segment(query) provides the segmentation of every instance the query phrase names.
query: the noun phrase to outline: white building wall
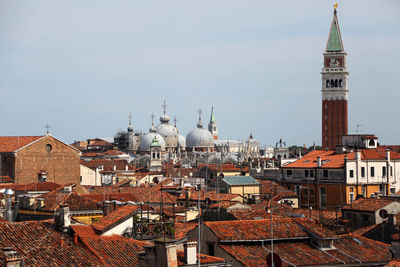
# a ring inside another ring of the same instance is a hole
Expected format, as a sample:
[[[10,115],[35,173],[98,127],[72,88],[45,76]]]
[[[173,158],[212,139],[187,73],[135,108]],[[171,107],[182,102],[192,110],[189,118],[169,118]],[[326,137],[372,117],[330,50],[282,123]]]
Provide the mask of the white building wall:
[[[108,236],[116,234],[118,235],[122,235],[127,228],[133,227],[133,219],[134,218],[130,217],[129,218],[102,234],[102,236]]]
[[[394,188],[396,192],[400,190],[400,160],[393,161],[393,160],[389,162],[389,169],[386,160],[370,160],[358,161],[358,165],[356,160],[346,161],[346,180],[348,184],[357,184],[357,175],[358,177],[358,184],[378,184],[387,182],[387,178],[385,174],[383,174],[383,167],[385,167],[386,171],[389,175],[389,181],[391,188]],[[374,167],[374,176],[371,175],[371,167]],[[366,174],[362,177],[362,168],[364,168]],[[353,177],[350,177],[350,172],[353,171]],[[391,172],[390,167],[392,170]]]
[[[100,186],[101,186],[101,176],[93,170],[81,164],[80,167],[81,185]]]

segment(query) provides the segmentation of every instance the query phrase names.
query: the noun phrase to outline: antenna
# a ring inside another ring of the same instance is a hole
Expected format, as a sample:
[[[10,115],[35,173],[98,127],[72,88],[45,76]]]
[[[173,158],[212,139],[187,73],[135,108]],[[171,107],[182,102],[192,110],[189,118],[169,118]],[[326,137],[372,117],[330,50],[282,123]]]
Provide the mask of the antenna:
[[[366,126],[362,124],[356,124],[356,133],[358,133],[364,130],[362,130],[358,129],[362,126]]]
[[[154,126],[154,117],[155,117],[153,113],[152,113],[150,117],[151,117],[152,122],[152,126]]]
[[[129,126],[132,126],[132,114],[130,113],[128,114],[129,122]]]
[[[199,122],[201,119],[202,111],[200,107],[198,111],[199,117]]]
[[[46,130],[46,133],[48,136],[49,132],[50,127],[51,128],[47,122],[45,126]]]
[[[167,106],[165,99],[162,106],[164,114],[166,114],[166,110]]]

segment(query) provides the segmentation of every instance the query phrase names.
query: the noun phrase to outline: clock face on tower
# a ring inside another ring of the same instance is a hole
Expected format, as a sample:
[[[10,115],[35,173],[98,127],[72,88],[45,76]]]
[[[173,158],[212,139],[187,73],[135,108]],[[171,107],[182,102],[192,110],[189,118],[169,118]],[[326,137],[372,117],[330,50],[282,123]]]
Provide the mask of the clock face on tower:
[[[325,67],[330,68],[344,67],[343,66],[344,59],[343,57],[339,57],[327,56],[325,58]]]

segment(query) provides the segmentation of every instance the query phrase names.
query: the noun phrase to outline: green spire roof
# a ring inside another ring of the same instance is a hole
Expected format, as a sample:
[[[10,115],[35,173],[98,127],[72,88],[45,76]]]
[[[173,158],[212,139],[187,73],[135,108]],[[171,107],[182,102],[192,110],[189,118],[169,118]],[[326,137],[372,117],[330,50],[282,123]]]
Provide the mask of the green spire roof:
[[[161,145],[158,140],[156,136],[155,135],[150,146],[151,147],[161,147]]]
[[[327,43],[326,52],[337,52],[344,51],[339,26],[338,20],[336,14],[336,9],[335,9],[333,18],[330,30],[329,38]]]
[[[210,119],[210,123],[215,122],[215,118],[213,110],[213,106],[212,109]]]

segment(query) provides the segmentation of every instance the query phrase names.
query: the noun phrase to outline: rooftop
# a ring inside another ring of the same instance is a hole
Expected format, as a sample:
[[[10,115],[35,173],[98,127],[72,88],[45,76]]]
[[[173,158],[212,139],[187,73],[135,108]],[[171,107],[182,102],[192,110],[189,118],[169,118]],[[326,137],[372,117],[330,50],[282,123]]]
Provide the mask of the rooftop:
[[[250,176],[227,176],[222,180],[225,182],[229,185],[259,185],[260,183],[252,177]]]

